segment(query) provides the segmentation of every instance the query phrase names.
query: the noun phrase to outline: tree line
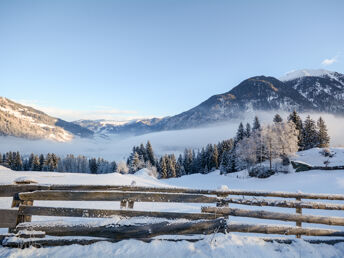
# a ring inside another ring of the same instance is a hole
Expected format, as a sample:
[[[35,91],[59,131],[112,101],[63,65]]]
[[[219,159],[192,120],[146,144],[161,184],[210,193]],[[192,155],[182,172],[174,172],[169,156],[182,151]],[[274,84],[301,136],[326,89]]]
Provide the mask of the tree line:
[[[252,124],[248,123],[244,126],[243,122],[239,124],[235,137],[220,142],[216,144],[209,144],[198,150],[187,148],[181,155],[167,154],[157,157],[149,140],[145,145],[134,146],[126,162],[110,162],[100,158],[88,158],[84,156],[75,156],[71,154],[64,157],[60,157],[53,153],[36,155],[32,153],[29,157],[23,158],[19,152],[8,152],[0,156],[0,164],[8,166],[13,170],[36,171],[75,172],[98,174],[116,172],[123,173],[134,173],[143,168],[149,168],[160,178],[170,178],[197,173],[205,174],[218,169],[223,174],[235,172],[254,166],[268,160],[270,171],[272,167],[272,160],[278,158],[287,159],[289,155],[298,151],[305,150],[316,147],[325,148],[329,146],[330,139],[325,122],[321,117],[316,122],[309,116],[303,121],[297,112],[293,111],[284,122],[279,113],[274,116],[272,124],[262,126],[257,115]]]
[[[252,124],[248,123],[244,126],[241,122],[237,131],[235,137],[222,141],[217,144],[209,144],[199,150],[187,149],[177,157],[173,154],[167,154],[157,158],[154,154],[153,149],[149,141],[145,145],[135,146],[126,163],[128,173],[134,173],[143,168],[148,167],[156,169],[159,178],[168,178],[199,173],[205,174],[218,169],[224,174],[235,172],[252,167],[267,160],[269,161],[269,169],[272,170],[272,160],[276,158],[281,158],[286,161],[289,155],[298,151],[310,149],[316,147],[325,148],[329,146],[330,139],[325,121],[320,117],[316,123],[309,115],[303,122],[297,111],[293,111],[284,122],[280,115],[276,114],[273,119],[273,123],[268,125],[262,126],[257,115]]]
[[[11,152],[11,151],[4,154],[0,154],[0,164],[10,168],[17,171],[38,171],[61,172],[71,172],[86,173],[99,174],[117,172],[117,165],[115,161],[109,162],[101,158],[88,158],[82,155],[76,156],[70,154],[62,158],[53,153],[49,153],[44,156],[43,154],[37,155],[32,153],[26,158],[21,156],[20,152]]]

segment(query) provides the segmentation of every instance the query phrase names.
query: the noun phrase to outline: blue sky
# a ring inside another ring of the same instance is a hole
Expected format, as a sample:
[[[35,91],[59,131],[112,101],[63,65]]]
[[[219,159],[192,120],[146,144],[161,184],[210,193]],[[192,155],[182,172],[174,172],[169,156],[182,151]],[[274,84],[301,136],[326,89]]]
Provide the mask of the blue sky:
[[[306,68],[315,69],[322,68],[344,73],[344,1],[339,0],[287,1],[204,1],[172,0],[150,1],[62,0],[58,1],[2,0],[0,6],[0,95],[42,109],[49,114],[72,120],[80,118],[103,118],[124,119],[136,117],[173,115],[193,107],[212,95],[226,92],[248,77],[262,74],[279,77],[288,71]]]

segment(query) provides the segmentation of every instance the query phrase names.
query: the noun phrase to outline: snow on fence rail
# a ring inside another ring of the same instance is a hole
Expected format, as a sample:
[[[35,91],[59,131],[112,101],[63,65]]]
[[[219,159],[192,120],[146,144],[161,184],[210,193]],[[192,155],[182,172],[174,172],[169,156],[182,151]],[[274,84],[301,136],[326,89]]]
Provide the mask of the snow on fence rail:
[[[178,235],[223,232],[236,232],[293,235],[298,237],[302,235],[313,236],[337,236],[344,237],[344,231],[331,229],[302,228],[302,223],[309,223],[344,226],[344,217],[337,217],[306,215],[302,215],[302,209],[344,210],[344,204],[338,204],[322,202],[303,202],[302,199],[334,200],[343,201],[344,195],[334,194],[316,194],[304,193],[226,190],[211,190],[180,188],[163,188],[132,186],[95,185],[46,185],[32,184],[0,185],[0,197],[13,197],[12,209],[0,209],[0,227],[7,227],[17,233],[24,229],[43,231],[48,235],[60,236],[64,235],[73,236],[92,236],[103,237],[114,240],[130,238],[146,239],[156,235],[169,234]],[[156,217],[170,219],[187,219],[191,222],[170,222],[141,225],[123,226],[117,225],[106,230],[102,227],[66,225],[60,227],[39,225],[40,223],[31,223],[31,216],[58,216],[91,218],[110,217],[116,215],[126,217]],[[193,213],[148,211],[139,211],[133,210],[134,202],[163,202],[216,204],[217,207],[210,206],[202,207],[201,213]],[[119,201],[121,209],[115,210],[72,208],[33,206],[35,200],[74,201]],[[253,218],[296,222],[296,227],[290,226],[252,224],[227,223],[226,216],[248,217]],[[296,214],[255,210],[236,209],[228,207],[229,204],[236,204],[252,206],[264,206],[288,208],[296,208]],[[288,198],[290,200],[256,198],[257,196],[266,197]],[[234,198],[233,195],[242,196],[241,198]],[[255,198],[243,198],[250,195]],[[289,198],[296,198],[295,202]],[[65,243],[64,240],[56,243]]]

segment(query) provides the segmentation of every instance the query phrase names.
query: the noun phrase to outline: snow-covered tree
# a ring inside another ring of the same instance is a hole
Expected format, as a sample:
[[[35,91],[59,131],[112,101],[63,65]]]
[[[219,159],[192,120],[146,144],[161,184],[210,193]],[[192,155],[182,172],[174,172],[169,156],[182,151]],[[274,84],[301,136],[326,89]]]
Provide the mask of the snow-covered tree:
[[[239,170],[247,168],[249,168],[255,164],[257,160],[257,148],[258,148],[257,144],[257,140],[255,134],[252,134],[251,137],[245,138],[243,140],[239,141],[236,147],[236,153],[238,157],[237,168]]]
[[[279,114],[276,114],[273,119],[273,122],[276,123],[280,123],[284,120],[282,118]]]
[[[253,124],[252,131],[259,131],[261,128],[260,122],[257,116],[255,116]]]
[[[239,125],[236,135],[236,142],[238,142],[242,140],[245,136],[245,132],[244,127],[242,121]]]
[[[245,132],[245,137],[250,137],[251,135],[251,126],[248,122],[246,125]]]
[[[330,140],[330,136],[329,138],[327,127],[324,120],[323,121],[322,117],[319,117],[318,122],[317,120],[318,134],[318,147],[321,148],[328,148],[329,146]]]
[[[302,146],[304,150],[310,149],[315,147],[318,146],[318,142],[319,142],[318,138],[318,134],[316,125],[314,120],[309,117],[311,116],[308,115],[305,120],[303,124],[302,139]]]
[[[303,125],[301,117],[298,114],[295,110],[289,115],[288,120],[289,122],[293,122],[295,125],[295,127],[298,132],[298,142],[299,150],[302,150],[302,141],[303,143],[302,137]]]
[[[151,141],[147,141],[146,147],[147,157],[148,160],[152,166],[155,166],[155,158],[152,146],[150,142]]]

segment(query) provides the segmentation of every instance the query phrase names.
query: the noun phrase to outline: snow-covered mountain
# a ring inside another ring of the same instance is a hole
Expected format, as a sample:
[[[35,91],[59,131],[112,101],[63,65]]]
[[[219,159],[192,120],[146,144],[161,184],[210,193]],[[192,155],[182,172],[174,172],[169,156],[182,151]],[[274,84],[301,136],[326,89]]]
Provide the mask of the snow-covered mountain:
[[[157,118],[150,119],[137,119],[126,121],[122,121],[100,120],[80,120],[72,122],[88,129],[92,131],[96,134],[100,136],[106,137],[110,134],[133,135],[137,135],[152,132],[152,128],[163,119]]]
[[[247,112],[280,110],[289,111],[295,110],[303,112],[325,112],[338,115],[344,115],[344,75],[339,73],[325,70],[300,70],[291,72],[278,79],[273,77],[263,76],[257,76],[246,79],[226,93],[215,95],[193,108],[177,115],[163,118],[141,119],[126,121],[88,120],[80,120],[70,123],[57,118],[53,118],[35,109],[21,105],[4,98],[0,98],[0,134],[37,139],[46,138],[61,141],[68,141],[75,135],[88,138],[94,134],[103,137],[114,134],[127,135],[138,135],[157,131],[172,130],[199,127],[242,117]]]
[[[93,135],[93,132],[76,124],[72,123],[56,118],[51,117],[40,111],[27,106],[22,105],[0,96],[0,135],[20,137],[20,138],[37,139],[48,139],[56,141],[65,142],[70,141],[76,135],[82,137],[89,137]]]
[[[98,122],[88,121],[78,121],[78,125],[85,126],[95,132],[100,132],[104,134],[120,134],[124,133],[131,134],[140,134],[157,131],[168,130],[175,130],[208,125],[212,123],[227,121],[236,118],[240,118],[244,113],[262,110],[262,111],[279,110],[289,111],[295,110],[303,112],[326,112],[339,115],[344,115],[344,75],[339,73],[325,70],[300,70],[291,72],[287,74],[279,79],[273,77],[261,76],[253,77],[245,80],[226,93],[215,95],[211,97],[199,105],[187,111],[177,115],[160,119],[152,119],[132,121],[118,125],[109,123],[105,124],[105,121]]]

